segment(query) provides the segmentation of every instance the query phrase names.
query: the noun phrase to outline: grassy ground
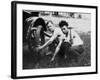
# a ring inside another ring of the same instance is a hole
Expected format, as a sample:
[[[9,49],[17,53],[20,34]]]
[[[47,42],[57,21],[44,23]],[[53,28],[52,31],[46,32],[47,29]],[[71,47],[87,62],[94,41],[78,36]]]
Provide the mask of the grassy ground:
[[[84,52],[80,55],[82,56],[79,56],[71,54],[73,55],[70,56],[74,58],[67,59],[69,58],[65,59],[61,58],[58,56],[56,57],[54,62],[51,63],[50,61],[52,57],[52,55],[44,55],[48,52],[47,49],[44,50],[40,53],[45,53],[43,54],[37,55],[34,51],[34,53],[29,50],[27,43],[24,43],[23,48],[23,69],[29,69],[44,68],[50,68],[65,67],[74,67],[85,66],[89,66],[92,64],[90,62],[91,58],[90,60],[91,53],[91,49],[90,51],[91,46],[90,43],[91,43],[90,39],[90,35],[89,34],[85,34],[81,33],[80,36],[84,42]],[[77,63],[76,60],[77,58],[75,57],[77,56],[78,57]]]

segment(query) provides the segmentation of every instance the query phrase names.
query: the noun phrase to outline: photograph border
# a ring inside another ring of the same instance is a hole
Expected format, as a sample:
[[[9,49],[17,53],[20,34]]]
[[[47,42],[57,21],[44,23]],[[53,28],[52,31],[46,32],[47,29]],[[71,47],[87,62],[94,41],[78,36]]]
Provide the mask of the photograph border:
[[[68,4],[64,4],[50,3],[46,3],[36,2],[32,2],[18,1],[12,1],[11,4],[11,78],[15,79],[26,78],[31,78],[46,77],[61,76],[75,75],[79,75],[92,74],[97,74],[98,72],[98,56],[97,58],[98,55],[98,51],[97,53],[98,49],[98,7],[96,6],[82,5],[78,5]],[[63,74],[55,74],[51,75],[53,74],[49,75],[44,75],[30,76],[24,76],[18,77],[17,74],[17,66],[16,68],[17,64],[17,53],[16,55],[17,51],[17,7],[16,9],[17,4],[26,4],[30,5],[28,4],[37,5],[45,5],[54,6],[69,7],[85,8],[92,8],[96,9],[96,23],[95,21],[96,25],[96,35],[95,33],[96,40],[96,44],[95,42],[96,46],[96,66],[95,64],[96,68],[96,71],[95,72],[91,72],[77,73]]]

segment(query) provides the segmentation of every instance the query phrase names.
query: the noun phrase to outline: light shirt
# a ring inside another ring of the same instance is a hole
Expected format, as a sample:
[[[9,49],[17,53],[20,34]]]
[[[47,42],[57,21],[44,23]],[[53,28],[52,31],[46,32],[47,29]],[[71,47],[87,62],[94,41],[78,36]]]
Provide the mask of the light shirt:
[[[84,45],[83,44],[83,42],[78,33],[77,33],[73,30],[71,30],[71,35],[73,42],[72,46]],[[67,39],[66,38],[65,42],[70,41],[70,31],[69,29]]]
[[[68,34],[67,38],[66,36],[58,26],[56,29],[55,27],[55,29],[52,36],[49,41],[53,41],[54,39],[58,38],[59,41],[64,40],[64,42],[70,42],[70,33],[73,40],[73,42],[72,46],[84,45],[83,44],[83,42],[79,35],[73,30],[71,30],[71,34],[69,29]]]
[[[58,38],[59,41],[66,38],[64,34],[60,28],[58,27],[56,27],[51,38],[50,37],[50,41],[52,41],[57,38]]]

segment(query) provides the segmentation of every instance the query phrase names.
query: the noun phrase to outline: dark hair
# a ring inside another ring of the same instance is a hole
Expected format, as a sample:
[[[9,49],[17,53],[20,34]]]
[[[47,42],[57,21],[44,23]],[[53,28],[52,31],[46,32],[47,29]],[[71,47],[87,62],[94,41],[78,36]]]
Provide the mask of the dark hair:
[[[67,22],[63,20],[60,22],[59,21],[59,26],[61,29],[64,25],[67,26],[67,29],[69,25],[68,22]]]
[[[33,25],[33,27],[38,27],[36,26],[42,25],[44,30],[46,30],[46,25],[44,20],[45,19],[40,18],[36,19],[36,20]]]

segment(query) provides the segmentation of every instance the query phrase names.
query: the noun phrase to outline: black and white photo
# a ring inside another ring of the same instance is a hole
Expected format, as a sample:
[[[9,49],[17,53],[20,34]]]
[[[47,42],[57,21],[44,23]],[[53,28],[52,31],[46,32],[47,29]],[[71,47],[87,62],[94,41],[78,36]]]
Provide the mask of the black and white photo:
[[[30,77],[40,77],[44,76],[44,77],[48,76],[67,75],[82,74],[86,74],[97,73],[97,41],[96,32],[97,27],[96,23],[97,19],[97,8],[96,6],[74,5],[56,4],[42,3],[22,2],[18,2],[14,1],[16,2],[12,2],[12,29],[12,48],[13,46],[12,55],[12,76],[13,78]]]

